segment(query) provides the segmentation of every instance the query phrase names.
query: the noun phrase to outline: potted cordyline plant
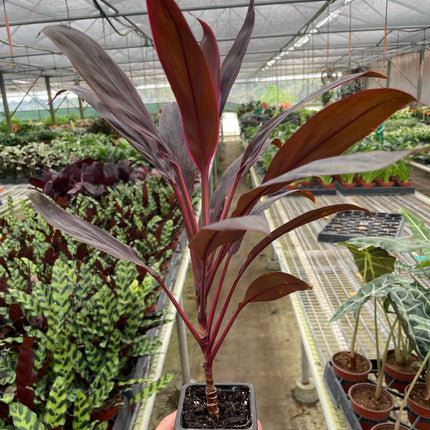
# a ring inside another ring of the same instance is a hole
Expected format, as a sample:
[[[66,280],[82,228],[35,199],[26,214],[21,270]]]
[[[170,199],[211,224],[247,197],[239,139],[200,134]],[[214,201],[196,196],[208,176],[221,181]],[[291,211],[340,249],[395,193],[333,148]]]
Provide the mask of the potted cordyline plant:
[[[160,118],[158,130],[135,89],[125,75],[96,42],[77,30],[62,25],[46,27],[43,31],[68,57],[90,88],[80,86],[68,89],[87,101],[152,164],[173,187],[182,211],[189,244],[195,287],[198,327],[194,326],[157,273],[142,261],[131,247],[118,241],[103,231],[63,211],[41,193],[34,191],[30,193],[35,209],[52,225],[91,245],[116,257],[130,261],[145,269],[163,288],[201,348],[204,362],[207,416],[213,422],[221,419],[212,369],[213,361],[238,314],[249,303],[275,300],[296,291],[310,288],[306,283],[287,273],[277,272],[266,273],[252,282],[242,296],[231,318],[225,322],[226,311],[232,304],[239,281],[248,266],[262,250],[283,234],[303,224],[339,211],[358,208],[354,205],[342,204],[314,209],[293,219],[271,232],[262,212],[280,195],[260,202],[260,198],[279,191],[291,182],[310,176],[346,173],[374,169],[393,163],[409,152],[376,152],[339,156],[354,143],[364,137],[395,111],[413,101],[413,97],[403,92],[385,88],[363,91],[332,104],[313,116],[277,151],[260,186],[241,195],[233,208],[233,197],[241,177],[248,172],[260,154],[270,143],[268,136],[289,114],[309,101],[345,82],[364,76],[383,77],[372,72],[348,76],[331,83],[295,105],[272,118],[263,125],[238,159],[224,172],[213,195],[209,197],[209,175],[210,165],[218,144],[220,118],[230,90],[238,74],[252,31],[255,17],[254,2],[250,1],[245,21],[221,66],[216,38],[209,26],[201,20],[202,40],[197,41],[179,8],[173,0],[147,0],[147,10],[157,53],[178,103],[165,105]],[[248,230],[262,231],[266,235],[249,253],[233,281],[226,276],[227,269]],[[197,212],[190,202],[197,176],[201,192],[201,207]],[[257,420],[251,411],[249,428],[256,428]],[[222,288],[228,288],[225,298],[221,299]],[[299,191],[311,199],[309,191]]]

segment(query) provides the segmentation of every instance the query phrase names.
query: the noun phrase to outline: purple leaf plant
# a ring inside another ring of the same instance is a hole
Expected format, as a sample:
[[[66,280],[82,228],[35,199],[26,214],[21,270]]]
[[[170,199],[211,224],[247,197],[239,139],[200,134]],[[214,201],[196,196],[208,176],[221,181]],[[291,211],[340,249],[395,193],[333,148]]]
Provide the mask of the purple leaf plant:
[[[345,76],[327,85],[265,123],[248,144],[242,155],[231,164],[221,176],[215,192],[209,196],[209,180],[210,166],[219,141],[220,116],[239,71],[249,43],[255,20],[254,0],[250,1],[244,23],[221,65],[217,41],[210,27],[200,19],[202,39],[197,41],[175,0],[147,0],[147,9],[155,47],[177,102],[163,106],[158,129],[137,92],[126,76],[97,43],[76,29],[61,25],[48,26],[42,31],[69,59],[89,86],[68,88],[95,108],[101,116],[154,166],[173,188],[183,213],[185,228],[189,244],[196,299],[197,326],[192,325],[189,318],[164,284],[159,274],[142,261],[131,247],[120,242],[104,231],[62,210],[40,192],[31,191],[30,196],[35,208],[49,224],[117,258],[128,260],[145,269],[164,289],[202,350],[204,364],[208,413],[215,417],[219,414],[218,404],[212,369],[214,359],[240,311],[250,303],[276,300],[293,292],[310,288],[304,281],[284,272],[269,272],[255,279],[242,294],[242,299],[235,299],[238,283],[247,268],[261,251],[282,235],[304,224],[340,211],[363,208],[348,204],[339,204],[312,210],[293,219],[271,232],[263,213],[279,196],[260,201],[261,197],[278,192],[288,184],[304,177],[374,170],[389,165],[407,155],[407,151],[342,154],[345,150],[368,134],[393,113],[414,100],[409,94],[389,88],[365,90],[333,103],[313,116],[285,143],[273,142],[280,147],[260,185],[240,196],[234,206],[233,200],[239,181],[250,169],[261,153],[272,143],[268,138],[271,132],[294,111],[325,92],[354,79],[366,77],[384,77],[378,73],[368,72]],[[248,254],[234,278],[226,277],[227,268],[234,257],[246,232],[251,230],[262,232],[266,235]],[[201,205],[198,215],[191,202],[196,178],[200,179]],[[237,306],[230,319],[225,321],[229,306]],[[221,289],[227,289],[226,299],[221,299]],[[313,198],[310,192],[303,192],[306,197]]]

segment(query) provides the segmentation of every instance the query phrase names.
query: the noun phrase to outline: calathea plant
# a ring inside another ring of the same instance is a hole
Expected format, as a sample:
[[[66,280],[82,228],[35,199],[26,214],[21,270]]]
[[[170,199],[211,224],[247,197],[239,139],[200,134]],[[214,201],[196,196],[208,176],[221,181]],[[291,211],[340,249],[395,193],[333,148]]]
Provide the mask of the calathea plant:
[[[30,193],[34,206],[50,224],[118,258],[130,261],[145,269],[164,289],[199,345],[203,355],[206,380],[207,406],[209,414],[216,417],[219,412],[212,370],[213,361],[238,314],[249,303],[274,300],[310,286],[288,273],[274,272],[265,274],[253,281],[243,295],[229,321],[224,321],[227,309],[231,305],[240,279],[247,268],[261,251],[281,235],[301,225],[335,212],[357,208],[353,205],[343,204],[315,209],[301,215],[271,232],[263,214],[276,197],[259,202],[260,198],[279,191],[288,184],[304,177],[372,170],[392,163],[405,156],[408,152],[377,152],[339,156],[354,143],[364,137],[394,112],[414,100],[409,94],[388,88],[374,89],[357,93],[330,105],[312,117],[277,151],[260,186],[241,195],[234,208],[232,201],[239,182],[269,143],[268,135],[296,109],[333,88],[358,77],[383,77],[371,72],[344,77],[328,85],[266,122],[249,143],[241,157],[235,160],[223,174],[213,195],[209,196],[209,175],[210,165],[218,144],[220,117],[244,57],[254,24],[254,0],[250,1],[245,21],[222,64],[215,35],[207,24],[200,20],[202,39],[197,41],[181,11],[173,0],[147,0],[147,10],[157,53],[178,103],[163,106],[158,129],[135,89],[125,75],[96,42],[75,29],[60,25],[47,27],[43,31],[68,57],[90,88],[81,86],[68,89],[87,101],[160,172],[173,187],[182,211],[191,254],[191,264],[194,277],[198,326],[194,326],[156,272],[143,262],[131,247],[118,241],[104,232],[62,210],[39,192]],[[262,231],[266,236],[250,251],[233,281],[226,277],[227,269],[248,230]],[[201,191],[201,206],[198,217],[190,201],[197,176]],[[227,288],[225,299],[221,299],[222,288]],[[307,197],[312,198],[311,193],[302,191]]]

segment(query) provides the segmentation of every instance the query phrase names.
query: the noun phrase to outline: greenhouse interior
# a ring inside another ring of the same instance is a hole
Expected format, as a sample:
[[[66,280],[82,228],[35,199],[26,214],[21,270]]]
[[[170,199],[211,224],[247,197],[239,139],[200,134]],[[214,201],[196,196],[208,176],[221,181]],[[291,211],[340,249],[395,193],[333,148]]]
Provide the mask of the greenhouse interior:
[[[149,430],[221,429],[282,430],[430,429],[430,7],[418,0],[188,0],[2,0],[0,16],[0,364],[0,429]]]

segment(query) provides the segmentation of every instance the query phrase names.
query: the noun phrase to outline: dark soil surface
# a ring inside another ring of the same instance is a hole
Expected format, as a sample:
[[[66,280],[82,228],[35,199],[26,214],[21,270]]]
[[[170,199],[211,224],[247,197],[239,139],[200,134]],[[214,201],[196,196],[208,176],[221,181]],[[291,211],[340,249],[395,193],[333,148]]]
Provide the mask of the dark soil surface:
[[[387,356],[386,362],[389,366],[398,371],[403,373],[410,374],[416,374],[418,368],[416,364],[418,360],[416,356],[412,354],[404,361],[397,363],[395,357],[394,352],[389,352]]]
[[[217,394],[220,408],[220,415],[218,419],[210,418],[205,405],[205,391],[204,387],[198,386],[190,386],[187,390],[184,400],[184,408],[182,412],[182,423],[185,428],[194,428],[199,429],[203,428],[214,429],[218,428],[225,429],[246,429],[250,427],[251,423],[251,419],[248,400],[249,396],[249,390],[239,389],[217,390]]]
[[[346,371],[359,374],[369,371],[369,363],[362,355],[355,353],[355,367],[351,366],[351,355],[347,352],[343,352],[345,353],[340,353],[336,355],[333,359],[334,362],[337,366]]]
[[[416,403],[426,408],[430,409],[430,400],[426,400],[425,396],[426,396],[425,384],[423,383],[421,384],[416,384],[414,388],[412,390],[410,394],[410,399],[414,401]]]

